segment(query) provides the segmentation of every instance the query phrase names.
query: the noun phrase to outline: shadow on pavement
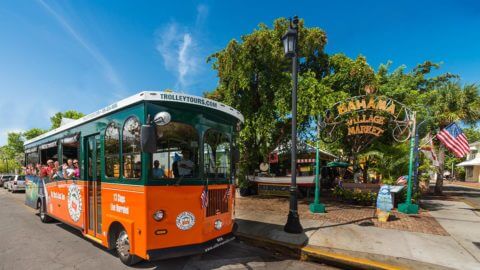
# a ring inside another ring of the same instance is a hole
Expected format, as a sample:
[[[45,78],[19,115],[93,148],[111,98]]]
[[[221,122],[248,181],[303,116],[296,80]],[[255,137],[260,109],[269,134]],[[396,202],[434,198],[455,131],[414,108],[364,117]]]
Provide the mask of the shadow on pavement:
[[[282,256],[272,256],[270,252],[256,247],[248,247],[248,250],[243,247],[238,239],[225,245],[218,249],[215,249],[207,253],[183,257],[174,258],[155,261],[143,261],[131,267],[131,268],[142,269],[167,269],[171,270],[182,269],[213,269],[220,268],[228,264],[234,264],[235,268],[239,267],[242,269],[252,269],[251,264],[272,262],[285,260],[286,258]],[[103,246],[90,240],[82,235],[81,231],[68,225],[55,220],[51,223],[80,238],[91,243],[94,247],[112,256],[117,257],[114,250],[109,250]],[[258,256],[252,257],[252,250],[253,248]],[[259,262],[255,261],[259,259]]]

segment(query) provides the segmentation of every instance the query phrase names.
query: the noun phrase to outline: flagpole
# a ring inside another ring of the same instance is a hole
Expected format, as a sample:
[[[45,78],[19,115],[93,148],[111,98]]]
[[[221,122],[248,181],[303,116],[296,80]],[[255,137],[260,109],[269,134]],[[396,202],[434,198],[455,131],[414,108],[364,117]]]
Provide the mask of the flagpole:
[[[399,204],[398,207],[398,211],[403,213],[410,214],[418,214],[418,204],[412,204],[412,180],[414,163],[414,156],[416,140],[416,112],[414,111],[412,115],[413,116],[412,131],[410,141],[410,148],[409,167],[408,178],[407,193],[407,197],[405,203]]]

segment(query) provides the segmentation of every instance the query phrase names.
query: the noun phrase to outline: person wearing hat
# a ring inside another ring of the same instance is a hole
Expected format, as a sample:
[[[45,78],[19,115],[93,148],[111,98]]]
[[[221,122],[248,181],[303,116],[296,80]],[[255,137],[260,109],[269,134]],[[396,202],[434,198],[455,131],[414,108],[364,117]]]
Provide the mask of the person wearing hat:
[[[42,167],[40,176],[43,177],[51,177],[53,175],[54,171],[54,164],[53,160],[49,159],[48,161],[47,159],[47,166],[44,166]]]

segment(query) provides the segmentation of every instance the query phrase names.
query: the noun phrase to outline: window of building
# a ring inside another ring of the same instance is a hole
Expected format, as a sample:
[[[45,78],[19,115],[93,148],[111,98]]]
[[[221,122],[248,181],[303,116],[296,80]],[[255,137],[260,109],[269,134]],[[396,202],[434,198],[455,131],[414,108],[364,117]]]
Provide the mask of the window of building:
[[[205,173],[206,177],[216,179],[228,179],[230,175],[231,165],[231,160],[230,141],[229,137],[225,134],[215,130],[211,129],[205,133],[204,138],[204,163]]]
[[[472,176],[473,178],[473,166],[467,166],[466,168],[465,166],[467,177],[471,178]]]
[[[135,179],[140,178],[141,174],[141,156],[140,133],[140,123],[136,117],[129,117],[125,122],[123,130],[122,152],[123,154],[123,170],[124,178]]]
[[[471,150],[471,152],[470,152],[468,160],[472,160],[472,159],[476,158],[478,151],[479,150]]]
[[[187,124],[175,122],[170,122],[169,124],[156,127],[157,135],[157,140],[156,144],[157,150],[152,156],[152,165],[151,175],[153,179],[177,178],[178,179],[198,177],[199,169],[198,146],[199,146],[197,129]]]
[[[115,123],[110,123],[107,127],[105,131],[104,146],[105,144],[105,173],[106,177],[111,177],[118,178],[120,175],[120,157],[119,159],[120,151],[120,146],[119,129]]]

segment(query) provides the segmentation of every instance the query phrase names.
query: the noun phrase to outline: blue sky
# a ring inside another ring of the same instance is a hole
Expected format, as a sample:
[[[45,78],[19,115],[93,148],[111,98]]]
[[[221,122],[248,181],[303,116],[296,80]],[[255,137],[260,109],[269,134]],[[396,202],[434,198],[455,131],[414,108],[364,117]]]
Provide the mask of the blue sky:
[[[222,48],[232,39],[239,39],[242,34],[249,33],[261,22],[270,25],[275,18],[297,15],[305,19],[307,26],[316,26],[326,30],[328,38],[327,53],[343,52],[352,58],[362,53],[373,67],[391,60],[394,66],[405,65],[410,68],[425,60],[444,62],[441,71],[459,74],[466,83],[480,83],[480,4],[474,1],[260,1],[84,1],[4,0],[0,2],[0,145],[5,143],[7,132],[24,130],[34,127],[49,128],[49,117],[58,111],[73,109],[88,113],[142,90],[162,90],[168,88],[196,95],[216,87],[216,74],[205,60],[207,56]]]

